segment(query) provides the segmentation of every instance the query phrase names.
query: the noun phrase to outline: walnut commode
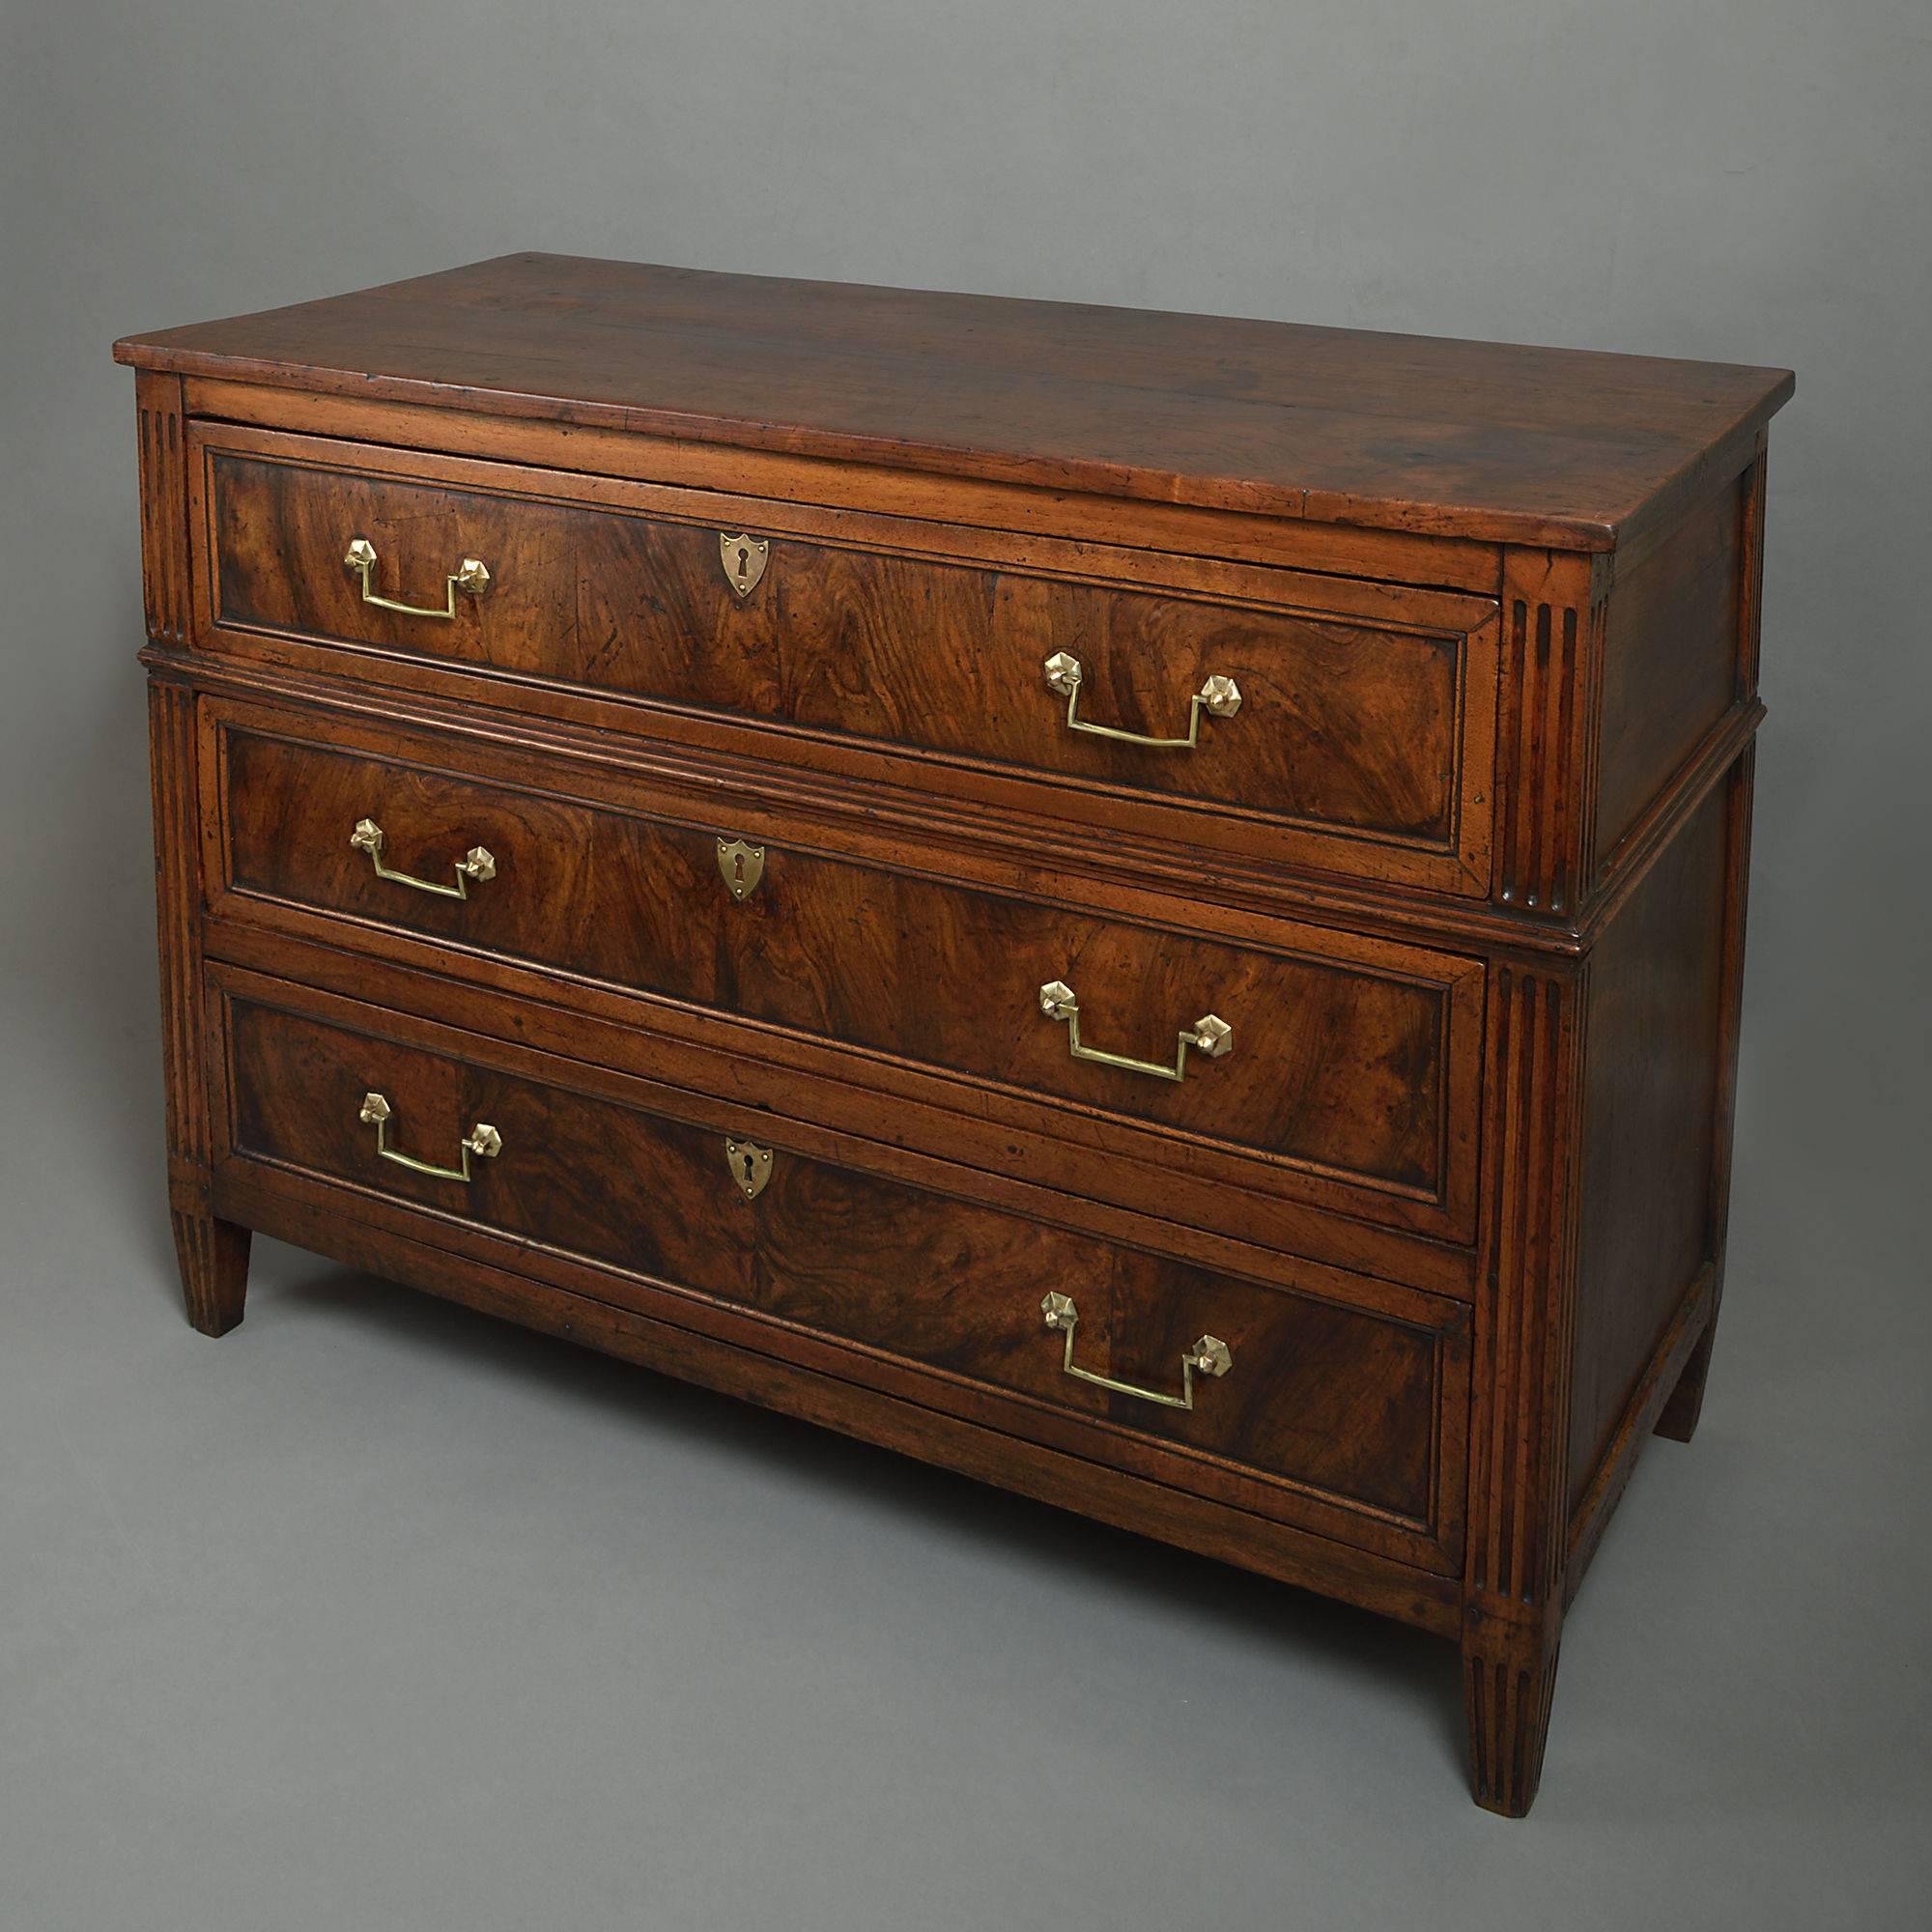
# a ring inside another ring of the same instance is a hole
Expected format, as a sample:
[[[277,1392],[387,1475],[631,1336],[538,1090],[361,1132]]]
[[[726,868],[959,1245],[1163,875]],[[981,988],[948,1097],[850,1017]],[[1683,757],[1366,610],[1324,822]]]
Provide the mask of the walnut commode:
[[[520,256],[341,298],[122,342],[137,380],[172,1209],[190,1321],[215,1334],[242,1319],[250,1230],[1439,1633],[1462,1647],[1478,1802],[1520,1814],[1538,1783],[1563,1613],[1646,1436],[1694,1428],[1722,1280],[1751,793],[1767,421],[1793,386],[1782,372]]]

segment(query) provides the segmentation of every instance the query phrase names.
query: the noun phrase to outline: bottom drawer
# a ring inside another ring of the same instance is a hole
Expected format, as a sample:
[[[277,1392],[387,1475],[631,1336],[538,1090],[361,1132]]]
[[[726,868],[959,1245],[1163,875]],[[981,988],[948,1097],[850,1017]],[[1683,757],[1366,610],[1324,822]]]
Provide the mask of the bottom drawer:
[[[697,1301],[739,1318],[732,1341],[780,1353],[801,1333],[844,1345],[838,1374],[859,1381],[909,1365],[923,1373],[917,1398],[930,1406],[984,1415],[986,1395],[998,1398],[1000,1428],[1439,1569],[1454,1565],[1467,1313],[1457,1304],[1380,1284],[1359,1284],[1365,1297],[1399,1303],[1402,1315],[1351,1303],[1353,1278],[1312,1267],[1306,1277],[1328,1293],[1239,1279],[797,1151],[825,1138],[812,1129],[703,1099],[649,1090],[650,1109],[611,1095],[626,1079],[293,985],[224,973],[215,1002],[228,1091],[221,1160],[294,1172],[345,1190],[345,1213],[397,1205],[443,1224],[414,1236],[475,1250],[476,1236],[515,1245],[507,1264],[541,1276],[548,1257],[598,1264],[597,1295],[661,1315]]]

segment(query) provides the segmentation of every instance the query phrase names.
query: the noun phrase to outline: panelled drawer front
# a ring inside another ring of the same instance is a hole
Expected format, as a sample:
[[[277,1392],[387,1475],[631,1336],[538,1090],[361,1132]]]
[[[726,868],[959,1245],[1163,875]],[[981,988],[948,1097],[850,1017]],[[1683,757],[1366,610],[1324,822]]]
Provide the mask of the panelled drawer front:
[[[1019,562],[934,556],[944,526],[910,525],[895,554],[884,520],[818,515],[849,543],[795,532],[798,507],[725,498],[769,551],[721,551],[721,527],[647,512],[666,504],[701,514],[701,496],[537,470],[211,428],[202,442],[210,616],[218,627],[335,642],[648,701],[663,709],[759,725],[758,753],[812,763],[797,736],[923,759],[911,781],[954,789],[971,770],[1025,776],[1038,810],[1079,822],[1110,797],[1133,829],[1287,861],[1479,893],[1486,891],[1495,685],[1494,605],[1479,598],[1036,539]],[[763,568],[743,595],[730,580],[742,555]],[[374,554],[364,572],[345,562],[356,538]],[[464,576],[469,559],[484,564],[488,582]],[[427,608],[408,615],[370,597]]]
[[[753,845],[728,825],[705,829],[452,771],[458,746],[436,738],[412,745],[439,762],[314,745],[294,715],[223,707],[216,732],[214,818],[226,829],[215,870],[243,910],[264,899],[337,915],[698,1006],[1029,1094],[1232,1155],[1243,1184],[1455,1240],[1473,1236],[1482,973],[1474,960],[1310,929],[1279,951],[1238,947],[855,862],[761,835]],[[1075,1025],[1042,1010],[1041,986],[1059,983],[1076,996],[1080,1048],[1147,1063],[1136,1070],[1073,1056]],[[1218,1054],[1179,1042],[1210,1017],[1231,1030]],[[1209,1187],[1175,1209],[1226,1225]],[[355,843],[358,824],[381,827],[380,849]],[[480,848],[492,876],[472,878]]]
[[[1463,1315],[1451,1304],[1407,1294],[1415,1319],[1223,1276],[787,1151],[781,1123],[746,1122],[743,1142],[696,1125],[398,1040],[409,1022],[360,1008],[352,1026],[232,995],[221,1002],[227,1037],[228,1155],[345,1184],[612,1269],[610,1299],[624,1299],[623,1282],[666,1286],[1025,1401],[1013,1425],[1026,1434],[1029,1407],[1063,1434],[1070,1418],[1179,1452],[1164,1473],[1186,1488],[1228,1464],[1279,1481],[1283,1515],[1302,1513],[1296,1493],[1430,1537],[1440,1532],[1445,1389],[1465,1374]],[[1073,1367],[1147,1392],[1120,1393],[1067,1371],[1065,1329],[1047,1326],[1046,1296],[1074,1317]],[[1184,1366],[1204,1339],[1222,1345],[1231,1359],[1224,1374]]]

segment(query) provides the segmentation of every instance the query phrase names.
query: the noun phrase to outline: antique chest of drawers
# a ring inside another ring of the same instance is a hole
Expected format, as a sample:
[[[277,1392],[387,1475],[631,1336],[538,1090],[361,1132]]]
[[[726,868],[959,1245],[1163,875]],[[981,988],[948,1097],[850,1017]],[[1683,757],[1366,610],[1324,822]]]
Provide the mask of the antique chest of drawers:
[[[1793,386],[1783,372],[754,278],[525,254],[343,298],[122,342],[137,386],[172,1215],[190,1321],[215,1335],[241,1320],[251,1230],[1436,1632],[1461,1646],[1478,1801],[1520,1814],[1537,1786],[1563,1613],[1646,1436],[1695,1425],[1722,1276],[1751,788],[1766,423]]]

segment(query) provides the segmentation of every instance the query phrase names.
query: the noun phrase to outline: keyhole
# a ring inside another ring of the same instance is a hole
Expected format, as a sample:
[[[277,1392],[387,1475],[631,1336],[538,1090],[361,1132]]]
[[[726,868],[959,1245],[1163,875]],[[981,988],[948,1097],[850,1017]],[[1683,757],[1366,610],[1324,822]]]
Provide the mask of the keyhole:
[[[743,1183],[748,1190],[752,1183],[753,1176],[753,1158],[749,1152],[743,1155],[744,1176]]]
[[[737,574],[740,581],[744,581],[749,573],[749,553],[746,547],[740,546],[737,554]]]
[[[742,884],[744,880],[745,856],[741,853],[734,858],[734,882]]]

